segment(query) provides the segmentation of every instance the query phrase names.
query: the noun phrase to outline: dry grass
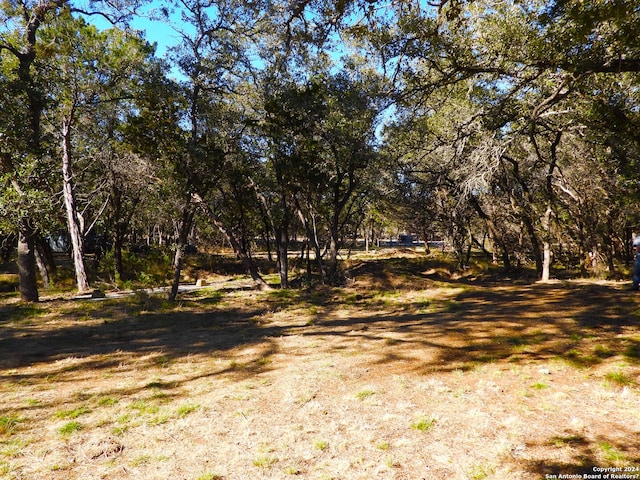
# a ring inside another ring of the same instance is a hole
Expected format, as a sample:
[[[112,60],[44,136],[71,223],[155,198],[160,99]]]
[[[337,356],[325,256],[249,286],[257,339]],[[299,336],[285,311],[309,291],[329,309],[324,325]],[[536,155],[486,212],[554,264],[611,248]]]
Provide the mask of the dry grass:
[[[543,285],[451,276],[426,257],[363,261],[353,266],[354,285],[343,289],[260,292],[249,289],[211,288],[189,294],[174,306],[158,298],[142,296],[114,300],[77,302],[58,297],[30,307],[5,296],[0,309],[0,477],[20,479],[287,479],[539,479],[547,475],[592,473],[593,467],[640,467],[640,298],[618,283],[564,282]]]

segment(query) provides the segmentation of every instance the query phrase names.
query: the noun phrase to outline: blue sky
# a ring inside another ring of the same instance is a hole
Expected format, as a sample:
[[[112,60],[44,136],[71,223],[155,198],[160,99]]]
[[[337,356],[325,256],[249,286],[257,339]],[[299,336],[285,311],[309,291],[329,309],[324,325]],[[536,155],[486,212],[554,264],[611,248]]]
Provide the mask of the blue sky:
[[[130,27],[136,30],[142,31],[144,37],[150,43],[157,45],[156,53],[158,57],[164,57],[171,46],[175,45],[178,41],[179,36],[172,26],[165,22],[158,20],[153,20],[146,16],[147,11],[143,11],[141,16],[135,16],[131,23]],[[86,20],[100,29],[112,28],[114,26],[101,17],[93,17]],[[178,26],[181,22],[180,13],[173,13],[170,19]]]
[[[163,57],[166,55],[168,48],[176,44],[179,40],[179,35],[173,28],[179,26],[189,31],[189,25],[182,24],[180,11],[171,14],[170,18],[172,25],[159,20],[155,20],[142,16],[136,17],[131,23],[131,27],[144,32],[144,36],[149,42],[157,44],[157,57]]]

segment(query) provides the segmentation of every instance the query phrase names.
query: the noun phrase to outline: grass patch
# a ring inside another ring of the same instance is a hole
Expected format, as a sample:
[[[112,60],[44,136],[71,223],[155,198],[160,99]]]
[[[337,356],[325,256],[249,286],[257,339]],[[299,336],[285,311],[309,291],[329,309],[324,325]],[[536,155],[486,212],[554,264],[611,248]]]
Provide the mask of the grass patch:
[[[11,465],[7,462],[0,462],[0,475],[4,476],[9,474],[11,470]]]
[[[285,468],[284,468],[283,472],[287,475],[299,475],[302,473],[300,469],[293,466],[289,466]]]
[[[424,417],[420,417],[410,424],[412,429],[420,431],[425,432],[431,429],[436,424],[436,420],[433,418]]]
[[[391,469],[395,468],[399,468],[401,465],[399,464],[401,463],[396,460],[390,457],[389,457],[385,459],[385,464],[387,468]]]
[[[118,399],[111,397],[101,397],[98,401],[98,405],[103,406],[112,406],[117,404],[118,403]]]
[[[600,358],[601,358],[605,359],[616,355],[614,354],[608,346],[604,345],[597,345],[594,349],[594,355]]]
[[[10,436],[14,434],[18,429],[20,423],[24,422],[24,419],[15,415],[6,415],[1,417],[0,418],[0,435],[5,436]]]
[[[12,292],[16,291],[19,287],[19,278],[17,274],[0,274],[0,292]]]
[[[148,414],[152,415],[158,413],[159,409],[159,406],[151,404],[144,400],[137,400],[132,403],[129,408],[137,411],[141,415]]]
[[[629,360],[636,362],[640,362],[640,343],[634,340],[634,342],[626,347],[623,352],[623,356]]]
[[[356,393],[356,398],[362,401],[374,395],[375,393],[374,391],[369,389],[365,389]]]
[[[584,437],[577,435],[569,435],[565,436],[555,436],[550,439],[549,444],[557,447],[572,446],[580,445],[585,443]]]
[[[598,447],[603,451],[605,460],[611,462],[627,462],[628,460],[627,456],[610,444],[606,442],[599,442]]]
[[[200,409],[202,407],[198,404],[189,404],[181,406],[177,409],[177,416],[180,418],[184,418],[190,414]]]
[[[328,447],[329,446],[327,441],[323,440],[318,440],[314,442],[314,447],[319,450],[323,451],[327,449]]]
[[[58,429],[58,433],[63,436],[66,437],[80,431],[84,428],[82,424],[76,421],[73,421],[66,424]]]
[[[288,307],[299,306],[301,302],[300,295],[298,291],[291,289],[277,289],[270,292],[266,294],[266,302],[272,307],[276,309],[283,309]]]
[[[143,454],[136,457],[130,461],[130,465],[134,467],[136,467],[151,463],[153,461],[153,457],[152,456],[147,454]]]
[[[550,387],[546,384],[541,382],[536,382],[535,384],[531,385],[531,388],[538,390],[542,390]]]
[[[605,375],[605,380],[611,383],[622,386],[633,384],[633,380],[628,376],[622,372],[616,371],[618,372],[610,372]]]
[[[578,368],[588,368],[598,364],[602,362],[602,359],[595,356],[590,355],[586,355],[576,349],[571,349],[565,353],[562,357],[563,360],[568,363],[572,366]]]
[[[0,455],[4,457],[13,457],[21,455],[22,449],[30,443],[24,439],[18,438],[13,438],[5,441],[0,442]]]
[[[40,306],[31,304],[25,304],[21,305],[15,306],[12,309],[5,312],[0,313],[0,321],[5,320],[11,322],[20,322],[37,318],[47,314],[48,310]]]
[[[153,359],[153,364],[158,367],[161,368],[166,368],[171,364],[171,360],[168,356],[164,355],[159,355]]]
[[[54,417],[60,419],[73,419],[77,418],[82,415],[90,413],[91,411],[87,406],[83,405],[76,408],[67,410],[63,410],[55,413]]]
[[[262,455],[258,457],[257,457],[252,460],[252,464],[257,467],[264,469],[269,468],[278,460],[274,457],[269,455]]]

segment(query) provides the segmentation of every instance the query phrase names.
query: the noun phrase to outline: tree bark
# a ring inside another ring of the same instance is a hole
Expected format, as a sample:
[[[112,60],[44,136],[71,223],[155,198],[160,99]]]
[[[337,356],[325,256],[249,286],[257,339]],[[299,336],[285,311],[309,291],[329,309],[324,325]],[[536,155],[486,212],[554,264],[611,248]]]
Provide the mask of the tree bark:
[[[77,288],[80,293],[87,292],[90,288],[84,261],[84,246],[83,235],[80,223],[80,215],[77,210],[74,195],[72,169],[71,144],[71,123],[69,119],[63,120],[62,135],[62,163],[63,185],[63,194],[67,220],[67,225],[72,246],[72,255],[75,271]]]
[[[317,230],[314,219],[312,223],[305,215],[300,207],[298,199],[296,199],[296,208],[298,216],[305,229],[309,244],[313,249],[315,257],[315,261],[318,266],[321,284],[325,284],[326,276],[325,268],[323,262],[319,242],[318,244]],[[309,254],[307,250],[307,258],[309,261]]]
[[[48,290],[50,286],[50,279],[48,271],[44,261],[43,256],[36,244],[35,249],[35,258],[38,270],[39,270],[43,285],[44,289]]]
[[[545,230],[545,236],[543,242],[543,254],[542,271],[540,281],[545,282],[549,282],[550,276],[551,260],[552,260],[550,239],[551,215],[552,214],[551,205],[549,204],[543,218],[543,226]]]
[[[19,287],[21,300],[29,302],[37,302],[39,299],[36,276],[35,241],[35,231],[32,227],[27,219],[21,219],[19,224],[18,247],[18,259],[17,261],[19,273]]]
[[[46,267],[48,272],[52,273],[56,271],[57,267],[55,261],[50,245],[40,235],[35,238],[36,247],[36,251],[39,252]]]
[[[288,245],[289,241],[287,229],[286,227],[282,226],[276,229],[277,251],[277,262],[281,288],[289,288],[288,275]]]
[[[182,266],[182,261],[184,254],[184,250],[187,243],[189,233],[192,225],[195,212],[193,206],[189,200],[184,209],[181,223],[176,245],[176,249],[173,264],[174,272],[171,290],[169,296],[169,301],[175,301],[178,291]]]
[[[328,275],[331,282],[335,282],[338,268],[338,252],[339,238],[338,225],[336,220],[332,221],[330,231],[329,254],[329,270]]]

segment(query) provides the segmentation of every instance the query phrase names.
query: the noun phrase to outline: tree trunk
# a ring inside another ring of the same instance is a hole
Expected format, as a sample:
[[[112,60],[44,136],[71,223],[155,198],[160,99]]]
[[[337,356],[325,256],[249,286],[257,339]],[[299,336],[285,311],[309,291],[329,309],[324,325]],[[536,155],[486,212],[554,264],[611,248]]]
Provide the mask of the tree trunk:
[[[540,279],[543,282],[548,282],[550,278],[550,274],[551,260],[552,260],[550,240],[551,216],[552,211],[551,209],[551,205],[549,204],[543,218],[543,226],[545,230],[545,237],[543,243],[543,252],[542,271]]]
[[[76,207],[73,188],[73,181],[71,163],[71,123],[68,119],[64,119],[62,131],[62,162],[63,184],[63,194],[67,220],[67,224],[72,246],[72,255],[75,271],[77,288],[80,293],[87,292],[90,288],[84,261],[84,243],[82,235],[80,217]]]
[[[544,260],[540,245],[540,241],[536,232],[532,219],[526,214],[524,214],[522,219],[530,239],[531,243],[536,266],[536,273],[539,279],[542,277]]]
[[[334,282],[336,278],[338,267],[338,233],[337,229],[332,225],[330,234],[329,253],[329,268],[328,275],[331,282]]]
[[[289,288],[288,275],[288,236],[286,228],[282,227],[276,230],[277,239],[277,262],[281,288]]]
[[[113,251],[114,261],[115,277],[116,281],[122,280],[123,276],[123,266],[122,251],[123,241],[122,237],[116,227],[116,231],[114,235]]]
[[[57,268],[53,254],[50,245],[40,236],[35,237],[36,250],[41,256],[44,264],[48,272],[54,273]]]
[[[501,253],[504,271],[507,272],[511,269],[511,266],[508,247],[501,236],[499,230],[491,217],[484,210],[475,196],[470,196],[469,201],[471,205],[478,214],[485,222],[493,239],[494,243],[499,246]]]
[[[19,287],[21,300],[29,302],[37,302],[39,299],[36,275],[35,240],[35,231],[31,226],[27,219],[21,219],[19,224],[18,247],[18,259],[17,261],[19,273]]]
[[[311,223],[308,218],[304,215],[296,199],[296,207],[298,216],[304,227],[310,245],[313,249],[315,257],[315,261],[318,266],[321,284],[325,284],[326,276],[325,268],[322,259],[320,247],[318,240],[315,217]],[[309,264],[309,253],[307,250],[307,258]],[[310,270],[310,264],[307,268]],[[309,275],[310,278],[310,271]]]
[[[40,273],[44,289],[48,290],[50,286],[50,279],[49,274],[42,255],[36,245],[35,252],[35,256],[37,267]]]
[[[218,229],[226,240],[231,246],[237,256],[258,287],[262,290],[271,290],[271,288],[264,280],[261,276],[256,265],[252,258],[248,255],[246,251],[243,251],[239,242],[233,233],[220,219],[210,207],[199,195],[195,195],[194,198],[195,202],[205,211],[212,222]]]
[[[182,266],[182,261],[184,254],[184,249],[187,243],[189,233],[192,225],[195,212],[192,203],[188,202],[183,211],[183,216],[178,235],[173,264],[174,272],[172,285],[169,297],[169,301],[175,301],[178,291]]]
[[[117,183],[117,180],[112,171],[111,176],[111,188],[110,196],[112,207],[113,243],[114,268],[116,281],[119,281],[124,278],[124,271],[123,256],[122,252],[125,238],[128,227],[128,220],[124,218],[125,214],[122,200],[123,194]]]

